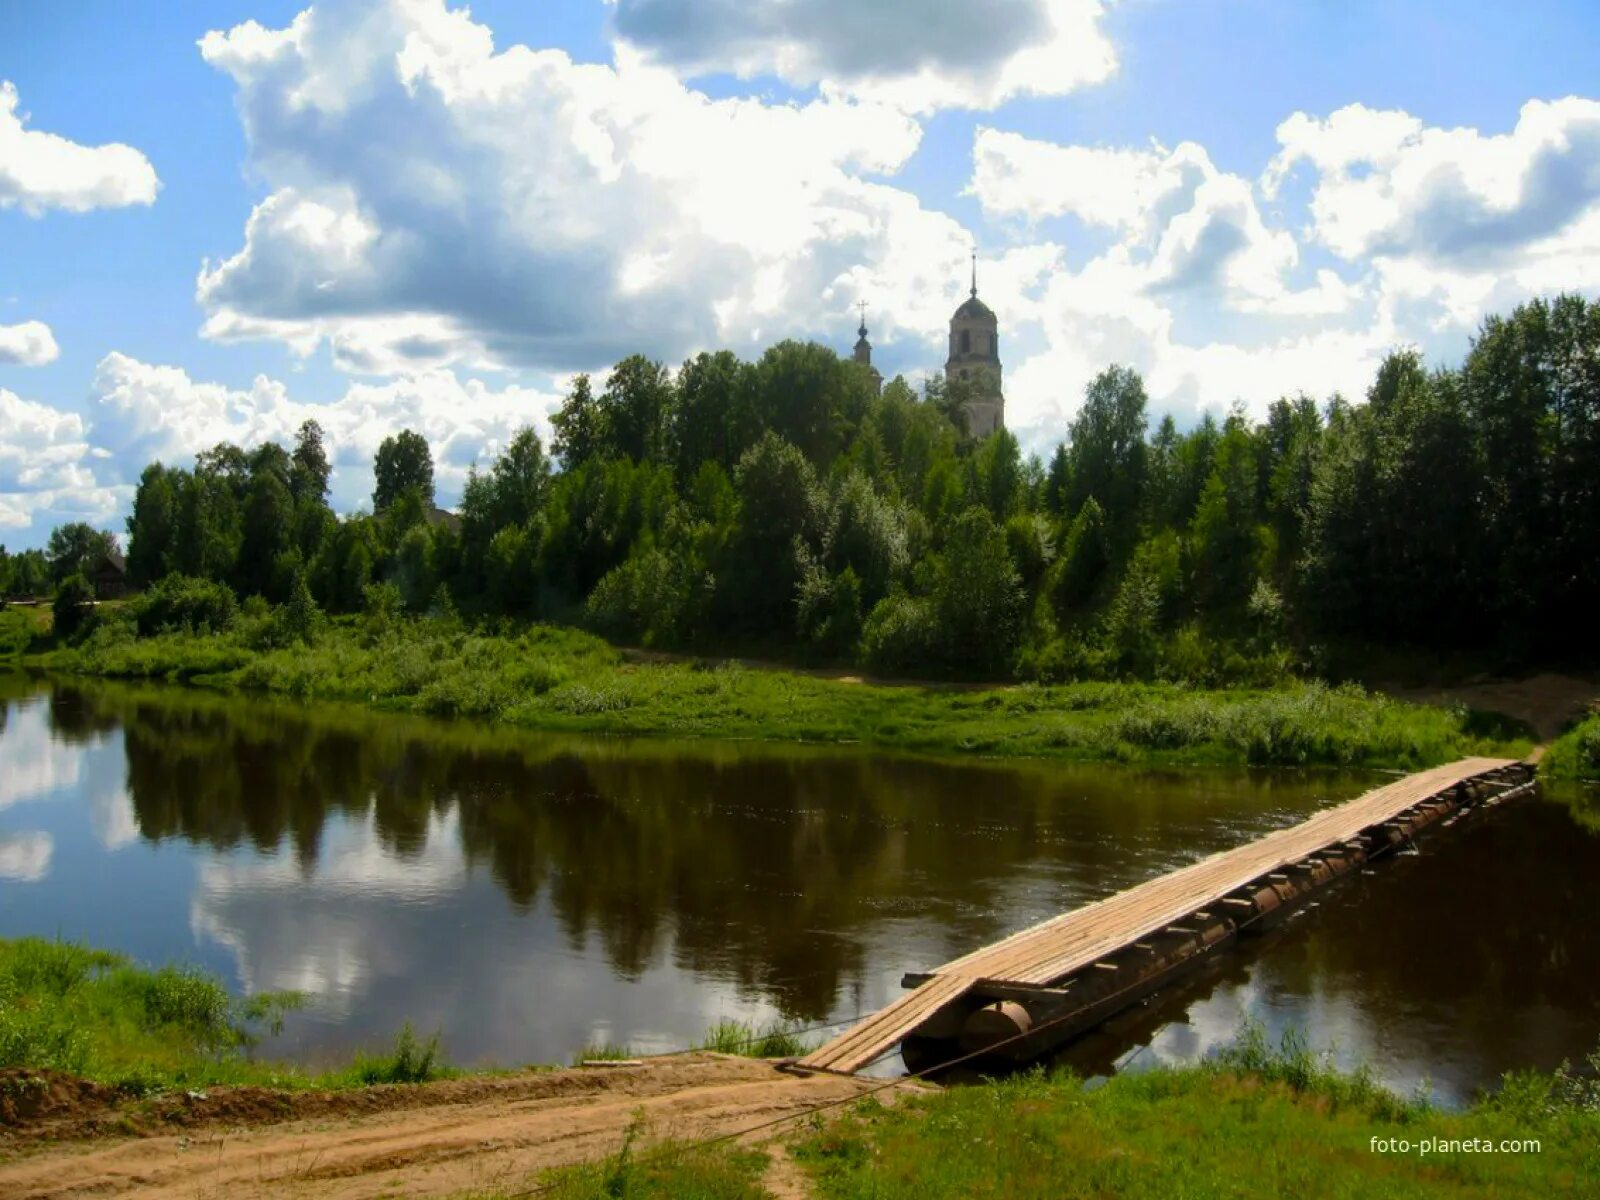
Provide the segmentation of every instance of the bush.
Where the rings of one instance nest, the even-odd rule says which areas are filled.
[[[92,586],[81,573],[68,576],[58,588],[53,603],[54,630],[59,637],[71,639],[86,631],[93,622],[95,597]]]
[[[692,622],[697,605],[703,602],[706,578],[697,578],[691,566],[647,544],[600,579],[585,605],[585,620],[596,630],[620,639],[637,639],[646,645],[682,640]]]
[[[131,605],[139,636],[148,637],[168,632],[220,633],[232,626],[240,610],[232,590],[220,582],[174,574],[163,578]]]
[[[862,658],[872,669],[895,670],[926,664],[933,655],[937,639],[937,628],[931,604],[927,601],[902,594],[891,594],[875,606],[867,619],[861,641]]]
[[[1600,780],[1600,713],[1596,713],[1558,738],[1542,760],[1540,772],[1550,778]]]

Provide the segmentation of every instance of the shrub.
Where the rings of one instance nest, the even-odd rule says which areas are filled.
[[[896,593],[887,597],[876,605],[867,619],[861,641],[862,658],[872,668],[884,670],[895,670],[927,663],[934,653],[937,637],[937,626],[929,601]]]
[[[53,603],[54,630],[58,636],[70,639],[87,630],[93,621],[95,597],[92,586],[81,573],[68,576],[58,588]]]
[[[131,605],[139,636],[148,637],[167,632],[184,631],[201,634],[222,632],[232,626],[240,609],[233,592],[223,583],[177,574],[163,578]]]

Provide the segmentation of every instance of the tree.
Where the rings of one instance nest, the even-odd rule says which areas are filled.
[[[373,497],[374,512],[382,512],[407,491],[415,491],[427,507],[434,504],[434,473],[430,450],[426,441],[419,433],[404,429],[399,434],[388,437],[381,443],[374,462],[375,486]]]
[[[242,596],[259,594],[274,602],[286,600],[293,578],[293,564],[285,574],[283,558],[294,548],[291,538],[294,504],[288,487],[278,472],[269,468],[260,471],[252,481],[246,502],[241,531],[242,538],[235,587]]]
[[[1005,534],[985,509],[973,505],[956,520],[937,564],[933,598],[942,658],[956,669],[996,672],[1008,670],[1020,630],[1022,595],[1018,574],[1008,552]]]
[[[758,438],[760,430],[753,401],[754,369],[726,350],[713,354],[703,353],[685,363],[679,374],[672,432],[673,458],[680,479],[690,480],[703,462],[715,462],[726,471],[732,471],[746,449]]]
[[[1098,375],[1088,387],[1084,404],[1069,426],[1070,483],[1066,495],[1066,511],[1076,512],[1091,496],[1098,500],[1106,515],[1108,533],[1116,547],[1130,540],[1139,520],[1146,470],[1146,394],[1139,375],[1126,367],[1112,366]]]
[[[1218,446],[1214,468],[1206,483],[1190,529],[1189,539],[1196,595],[1203,607],[1219,612],[1237,613],[1243,606],[1258,575],[1257,492],[1255,452],[1248,429],[1242,418],[1232,418]]]
[[[738,525],[730,546],[729,560],[719,577],[723,585],[720,596],[730,617],[744,630],[766,632],[791,628],[801,564],[796,560],[795,541],[811,551],[821,546],[827,531],[828,506],[810,463],[797,448],[769,430],[742,458],[733,482],[739,499]]]
[[[63,578],[58,584],[53,602],[53,628],[58,637],[73,638],[85,629],[93,618],[94,589],[82,573],[72,573]]]
[[[862,600],[868,609],[888,591],[893,582],[910,562],[905,512],[877,493],[866,474],[853,471],[838,485],[834,502],[835,521],[827,563],[833,573],[850,572]]]
[[[1025,499],[1022,456],[1016,436],[1002,428],[985,438],[977,447],[971,459],[975,480],[971,495],[982,500],[996,520],[1002,522],[1021,506]]]
[[[1044,507],[1049,513],[1058,518],[1065,514],[1070,490],[1070,456],[1065,443],[1058,443],[1053,451],[1047,473],[1044,491]],[[1170,425],[1171,417],[1164,419],[1164,425]]]
[[[85,522],[73,522],[55,528],[49,538],[46,550],[52,583],[59,587],[71,576],[91,574],[105,563],[108,556],[118,553],[117,541],[112,533],[97,530]]]
[[[140,476],[127,526],[129,538],[127,565],[130,582],[139,587],[148,587],[176,569],[177,564],[180,493],[188,478],[181,472],[170,471],[157,462],[146,467]]]
[[[636,461],[666,462],[668,436],[675,397],[673,385],[664,365],[634,354],[615,365],[600,399],[601,423],[605,447],[609,453]]]
[[[488,477],[490,518],[496,527],[528,524],[542,508],[549,483],[550,468],[536,430],[529,426],[517,431],[504,452],[494,462]]]
[[[867,411],[872,389],[860,372],[851,369],[831,350],[814,343],[784,341],[766,350],[756,367],[754,378],[754,408],[759,425],[791,444],[815,465],[827,468],[850,440]]]
[[[578,469],[601,453],[605,439],[602,415],[592,392],[590,379],[587,374],[580,374],[575,379],[571,390],[552,419],[553,432],[552,451],[561,461],[563,470],[570,472]]]
[[[331,470],[326,450],[324,433],[318,421],[308,419],[302,423],[297,434],[296,447],[291,457],[292,466],[289,485],[297,505],[310,501],[320,503],[324,501],[328,493]]]

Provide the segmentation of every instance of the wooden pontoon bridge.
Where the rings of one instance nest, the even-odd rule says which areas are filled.
[[[1416,833],[1464,808],[1532,788],[1531,767],[1512,760],[1471,758],[1401,779],[1284,829],[1011,935],[929,972],[903,978],[910,992],[794,1063],[796,1068],[850,1074],[899,1048],[913,1071],[979,1054],[1025,1061],[1095,1025],[1175,978],[1241,933],[1262,929],[1315,891],[1409,841]]]

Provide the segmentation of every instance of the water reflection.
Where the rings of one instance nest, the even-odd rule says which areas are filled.
[[[284,1052],[328,1058],[410,1021],[441,1030],[454,1058],[508,1062],[562,1059],[587,1040],[609,1037],[650,1049],[681,1046],[720,1015],[822,1021],[876,1006],[897,994],[900,973],[934,964],[1015,928],[1301,818],[1317,804],[1355,794],[1367,781],[1350,777],[1236,772],[1164,773],[1027,764],[954,764],[797,749],[580,741],[163,690],[27,685],[10,680],[0,738],[0,874],[34,882],[0,892],[0,932],[57,932],[123,948],[148,959],[191,958],[229,973],[241,989],[300,988],[317,1002],[290,1026]],[[1446,1064],[1442,1092],[1488,1082],[1509,1065],[1550,1065],[1600,1036],[1596,1003],[1575,980],[1594,979],[1600,951],[1588,914],[1599,900],[1590,839],[1555,805],[1520,805],[1441,842],[1433,852],[1336,894],[1317,914],[1072,1052],[1091,1069],[1148,1040],[1144,1061],[1190,1056],[1232,1038],[1244,1013],[1308,1028],[1404,1083]]]

